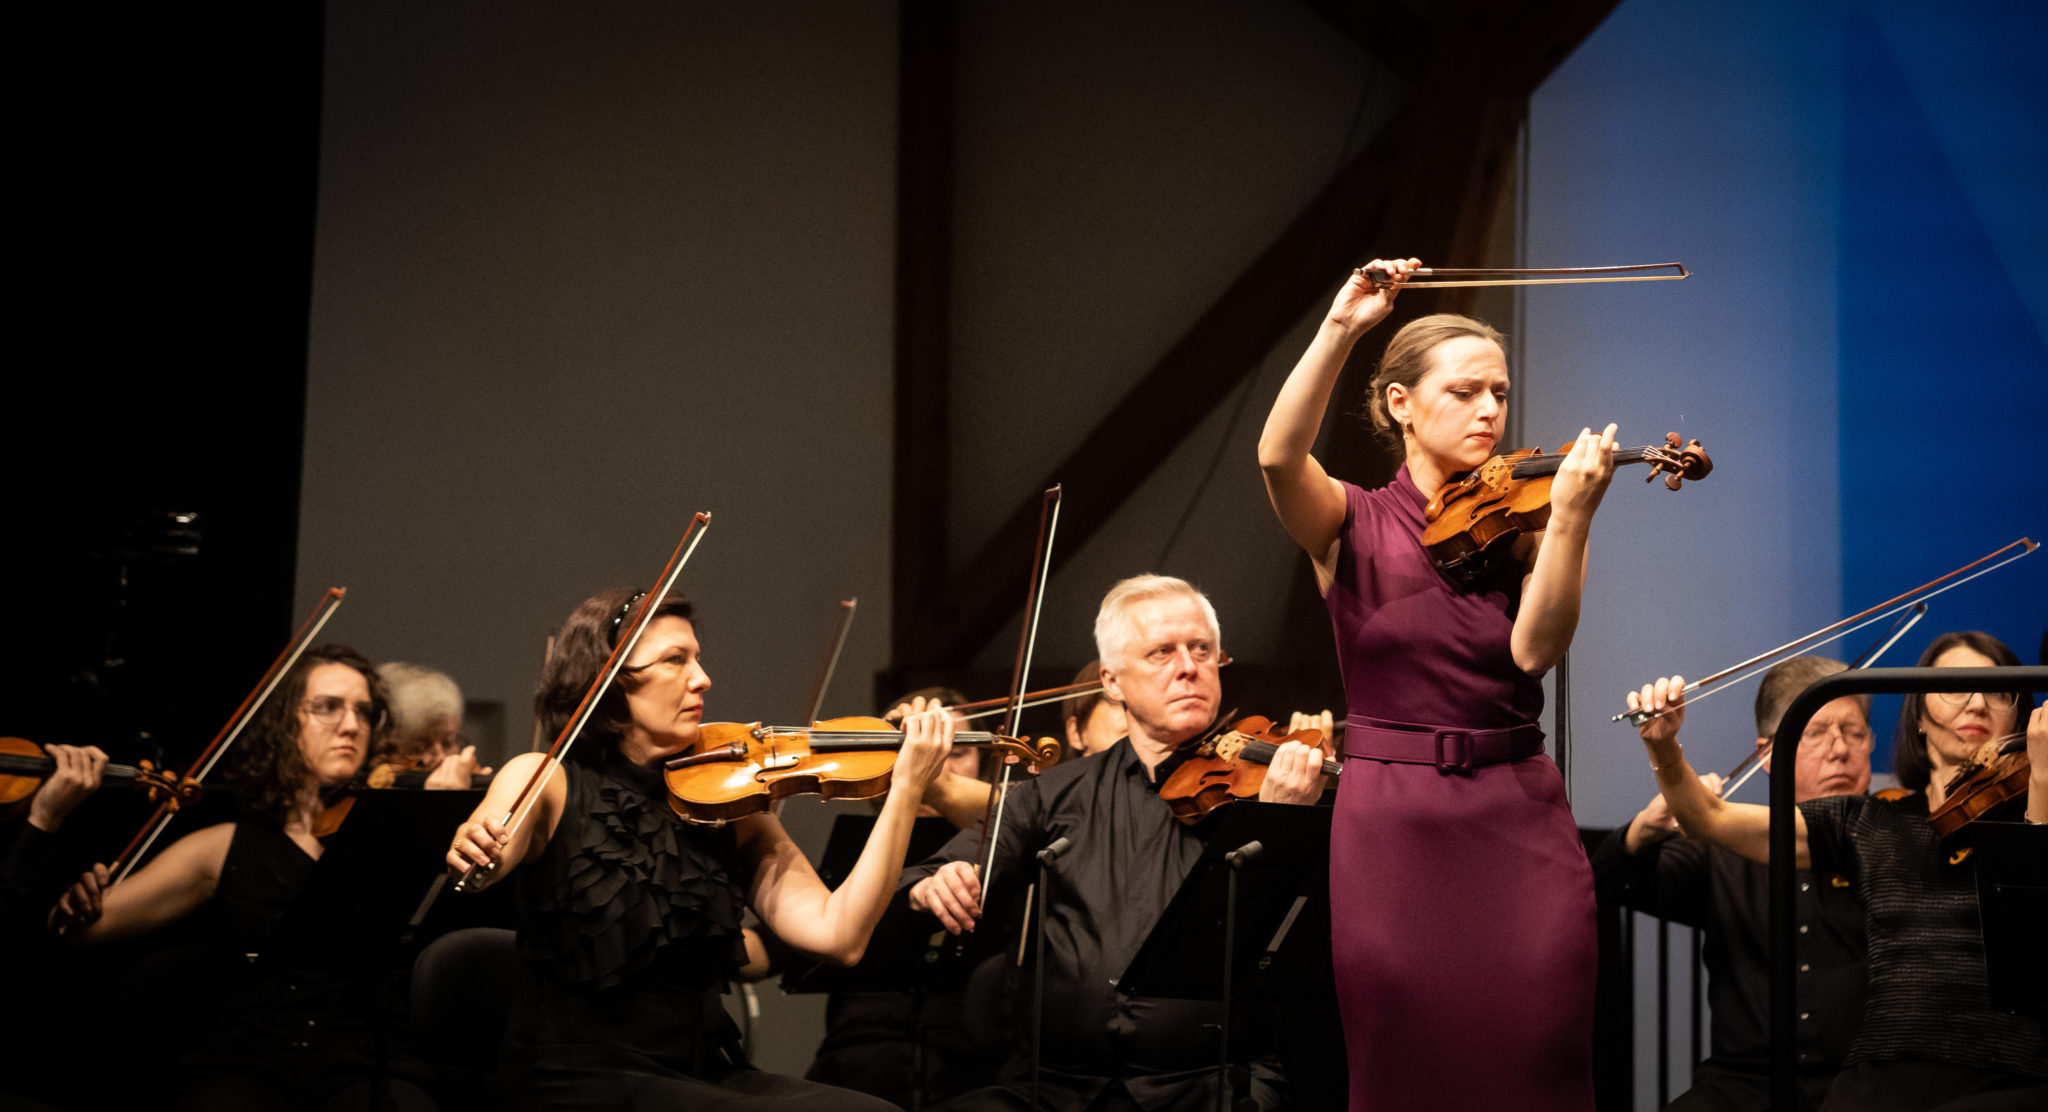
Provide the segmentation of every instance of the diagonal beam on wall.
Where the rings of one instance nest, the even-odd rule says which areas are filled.
[[[1124,500],[1298,322],[1310,304],[1333,293],[1337,276],[1363,260],[1389,224],[1388,200],[1397,184],[1389,168],[1442,161],[1443,136],[1469,134],[1470,108],[1446,102],[1416,107],[1377,137],[1231,285],[1057,466],[1038,489],[1063,481],[1068,489],[1054,561],[1056,568],[1112,517]],[[1036,529],[1038,498],[1019,508],[961,568],[948,590],[920,620],[908,648],[925,659],[898,658],[901,664],[935,663],[969,657],[1015,613]]]
[[[1484,241],[1486,228],[1473,214],[1490,212],[1502,175],[1512,171],[1514,141],[1531,91],[1619,0],[1557,0],[1458,21],[1459,49],[1432,58],[1424,93],[1394,118],[1237,278],[960,569],[944,592],[898,626],[896,665],[901,668],[942,666],[971,657],[1016,613],[1037,523],[1038,490],[1060,481],[1068,490],[1053,566],[1061,566],[1110,520],[1126,499],[1314,306],[1330,298],[1345,271],[1380,250],[1452,258]]]

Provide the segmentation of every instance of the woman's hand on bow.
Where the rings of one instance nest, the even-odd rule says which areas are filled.
[[[1419,258],[1389,260],[1375,258],[1360,271],[1379,270],[1391,275],[1393,285],[1377,286],[1365,273],[1354,273],[1340,290],[1328,314],[1328,321],[1349,335],[1356,336],[1372,328],[1390,313],[1394,302],[1410,273],[1421,266]]]

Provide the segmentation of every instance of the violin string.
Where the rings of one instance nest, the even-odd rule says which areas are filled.
[[[1494,287],[1563,284],[1584,284],[1683,280],[1687,275],[1644,275],[1632,276],[1565,278],[1508,279],[1434,281],[1427,278],[1417,279],[1411,278],[1404,286],[1409,289],[1435,289],[1461,287]]]
[[[973,720],[1005,713],[1010,709],[1005,705],[960,716],[963,720]],[[1022,710],[1051,703],[1061,702],[1073,696],[1069,695],[1050,696],[1033,700],[1026,700],[1022,705]],[[1094,689],[1100,691],[1099,685]]]
[[[1682,689],[1686,697],[1682,707],[1689,709],[1708,698],[1760,676],[1778,663],[1804,655],[1890,616],[1897,611],[1887,611],[1858,624],[1819,640],[1781,658],[1756,661],[1745,671],[1727,678],[1713,687],[1695,691],[1701,680]],[[1642,715],[1636,722],[1647,722],[1671,713],[1672,707],[1666,710]],[[1634,712],[1626,712],[1615,717],[1614,722],[1629,718]]]
[[[1926,615],[1928,609],[1925,602],[1911,604],[1913,613],[1895,625],[1885,638],[1864,654],[1852,668],[1857,669],[1870,667]],[[1760,769],[1764,767],[1764,760],[1774,747],[1774,741],[1756,748],[1731,772],[1732,782],[1724,786],[1721,795],[1723,799],[1729,798]]]
[[[1045,492],[1041,521],[1041,534],[1029,584],[1018,655],[1012,678],[1005,729],[1011,736],[1020,733],[1023,697],[1026,693],[1042,612],[1044,596],[1063,498],[1063,485],[1056,484]],[[986,901],[1002,827],[1014,762],[1005,760],[996,785],[992,811],[982,829],[987,853],[980,877],[980,900]]]
[[[2019,543],[2030,546],[1997,563],[1917,597],[1906,599],[1866,620],[1809,644],[1795,652],[1787,651],[1828,630],[1821,630],[1724,671],[1721,675],[1731,675],[1744,668],[1752,669],[1694,695],[1708,680],[1695,681],[1681,690],[1687,695],[1685,706],[1691,706],[1714,694],[1761,674],[1771,664],[1797,657],[1885,619],[2032,553],[2038,546],[2023,538]],[[1625,711],[1610,720],[1617,722],[1627,719],[1639,724],[1667,714],[1668,710],[1646,714],[1635,711]]]

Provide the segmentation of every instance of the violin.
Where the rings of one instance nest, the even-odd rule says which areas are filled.
[[[825,720],[807,728],[768,727],[757,724],[705,723],[694,751],[668,760],[663,774],[672,811],[686,822],[711,825],[769,811],[780,799],[814,793],[825,799],[869,800],[886,794],[903,734],[897,726],[878,718],[856,716]],[[958,731],[954,737],[954,746],[991,746],[1030,765],[1036,771],[1056,764],[1062,754],[1061,742],[1046,737],[1032,741],[976,731]]]
[[[1993,751],[1959,768],[1948,784],[1944,802],[1928,816],[1937,836],[1945,840],[1959,833],[1970,823],[1986,817],[2001,805],[2024,796],[2029,789],[2031,766],[2023,732],[2005,740],[2002,746],[1985,746]]]
[[[0,737],[0,816],[18,817],[41,787],[44,780],[56,771],[56,761],[35,742],[19,737]],[[200,781],[156,766],[146,759],[137,766],[109,764],[102,770],[102,783],[139,789],[145,792],[151,803],[169,806],[173,809],[196,802],[201,792]]]
[[[1310,728],[1286,733],[1266,717],[1254,716],[1238,720],[1227,730],[1203,740],[1160,788],[1159,794],[1182,824],[1196,825],[1217,807],[1236,800],[1257,798],[1269,766],[1279,747],[1292,740],[1320,748],[1324,740],[1321,729]],[[1324,776],[1339,776],[1343,770],[1340,763],[1326,758],[1321,764]]]
[[[1531,448],[1496,456],[1438,491],[1426,507],[1422,542],[1436,568],[1467,588],[1487,577],[1518,535],[1542,530],[1549,520],[1551,484],[1572,446],[1567,444],[1556,454],[1540,454]],[[1697,438],[1683,444],[1677,432],[1667,433],[1665,444],[1614,450],[1615,465],[1649,462],[1652,470],[1645,483],[1663,473],[1667,490],[1678,491],[1683,480],[1700,480],[1714,467]]]

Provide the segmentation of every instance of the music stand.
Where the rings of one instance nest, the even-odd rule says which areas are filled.
[[[1331,992],[1334,979],[1329,946],[1328,849],[1332,809],[1318,806],[1238,802],[1223,809],[1200,857],[1115,985],[1125,995],[1220,1001],[1222,1008],[1219,1038],[1219,1104],[1228,1100],[1231,1014],[1240,990],[1252,997]]]
[[[273,937],[331,960],[335,955],[372,962],[388,957],[400,946],[429,940],[416,936],[416,914],[424,918],[428,893],[446,872],[445,852],[452,832],[472,813],[485,794],[479,791],[372,789],[357,793],[342,827],[324,840],[320,864],[282,916]]]
[[[2048,1017],[2048,963],[2038,948],[2044,924],[2048,924],[2048,826],[1979,820],[1968,826],[1975,864],[1990,1002],[1994,1008],[2040,1020]]]
[[[931,915],[910,911],[901,895],[894,899],[874,931],[860,963],[849,968],[808,962],[785,971],[780,988],[787,994],[831,992],[899,992],[911,988],[928,992],[959,992],[975,962],[955,959],[949,935],[935,947],[930,939],[942,930]],[[854,868],[877,819],[871,815],[841,815],[836,818],[816,871],[828,888],[836,888]],[[941,817],[916,818],[905,859],[912,863],[921,862],[939,851],[959,831]]]
[[[281,916],[262,957],[290,970],[293,960],[312,960],[317,968],[399,971],[410,969],[410,957],[424,940],[416,930],[444,885],[447,867],[444,856],[451,832],[471,814],[484,796],[479,791],[368,790],[357,793],[341,828],[323,840],[323,853],[315,869]],[[390,1008],[374,1008],[375,1060],[371,1079],[373,1100],[388,1099]]]
[[[926,996],[963,993],[973,970],[995,951],[1005,947],[999,931],[982,931],[959,938],[946,934],[931,915],[911,910],[900,893],[889,905],[870,938],[861,961],[850,968],[807,962],[794,965],[784,973],[780,987],[785,994],[844,993],[900,993],[909,997],[912,1056],[910,1085],[911,1107],[922,1107],[927,1097],[930,1034],[924,1020]],[[836,818],[817,868],[821,881],[835,889],[853,869],[873,829],[877,816],[845,813]],[[946,819],[935,817],[916,818],[905,858],[910,863],[921,862],[941,850],[958,832]]]

